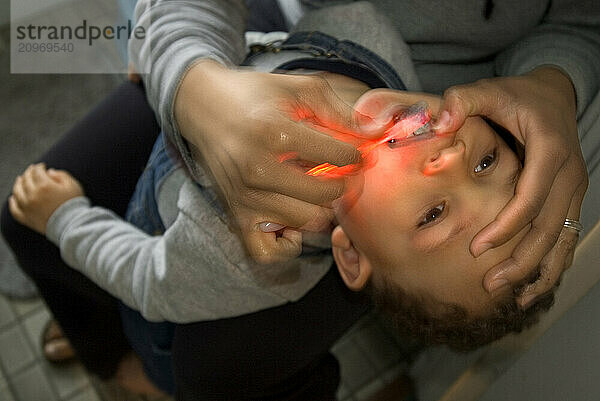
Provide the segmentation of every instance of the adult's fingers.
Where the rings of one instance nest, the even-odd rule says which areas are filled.
[[[489,80],[481,80],[474,83],[455,86],[448,89],[444,92],[442,104],[439,111],[436,128],[440,133],[457,131],[464,123],[467,117],[472,116],[481,115],[489,117],[495,120],[494,117],[498,112],[506,109],[507,105],[507,101],[506,97],[497,86],[489,83]]]
[[[291,120],[285,120],[277,123],[277,128],[273,127],[272,131],[277,133],[276,137],[265,137],[268,141],[275,140],[275,149],[279,154],[294,153],[299,159],[318,163],[329,163],[341,166],[358,163],[361,157],[360,152],[352,145],[341,141],[329,135],[323,133],[301,122],[295,122]],[[266,143],[267,146],[271,144]]]
[[[567,254],[564,260],[563,268],[563,272],[571,268],[573,262],[575,250],[577,244],[579,239],[579,235],[577,239],[577,240],[573,247]]]
[[[261,159],[252,161],[253,167],[247,169],[242,177],[243,184],[252,190],[248,191],[248,195],[260,199],[264,192],[268,192],[279,193],[304,201],[317,205],[325,205],[340,197],[344,190],[344,179],[325,179],[306,175],[301,169],[285,163],[281,163],[267,155]]]
[[[536,271],[542,258],[553,248],[561,231],[563,223],[569,209],[573,195],[564,195],[575,193],[580,183],[575,183],[567,173],[561,173],[557,179],[540,213],[532,222],[531,228],[514,250],[511,257],[488,271],[484,277],[484,288],[491,292],[509,283],[517,283],[525,279]]]
[[[558,186],[555,182],[559,169],[563,168],[563,163],[553,150],[553,145],[543,141],[533,141],[526,149],[526,153],[524,167],[519,177],[513,197],[492,222],[482,229],[472,240],[470,248],[472,254],[477,257],[489,249],[501,245],[509,240],[539,214],[552,188]],[[575,189],[570,181],[570,177],[564,177],[568,186],[561,188],[563,194],[556,194],[555,197],[566,197],[570,201],[571,195]]]
[[[302,250],[302,231],[321,231],[329,226],[333,218],[333,211],[286,196],[280,194],[264,192],[249,196],[250,206],[239,206],[233,212],[239,226],[240,232],[251,257],[261,263],[271,263],[284,261],[298,256]],[[268,228],[273,225],[273,229]]]
[[[578,234],[571,229],[563,228],[555,245],[552,249],[542,260],[540,264],[540,276],[535,282],[527,285],[517,300],[522,309],[525,309],[532,305],[536,298],[552,289],[557,283],[563,271],[567,268],[571,261],[574,249],[578,241]]]
[[[272,222],[264,221],[266,222],[263,222],[259,223],[259,227],[260,231],[265,232],[277,232],[287,227],[284,225]]]
[[[532,305],[537,297],[551,290],[557,283],[563,271],[569,268],[572,262],[575,248],[579,238],[579,233],[572,229],[563,227],[560,234],[557,242],[550,252],[543,258],[540,264],[540,277],[533,283],[527,285],[517,300],[520,305],[524,309]],[[571,202],[567,216],[572,219],[578,220],[580,215],[580,211],[587,186],[584,182],[578,189]]]
[[[247,199],[248,203],[247,209],[253,210],[253,220],[251,224],[269,222],[285,227],[291,227],[307,231],[321,231],[327,228],[332,220],[334,215],[331,209],[318,206],[292,197],[270,192],[255,192],[248,195]],[[280,228],[265,231],[279,231]]]
[[[363,132],[365,127],[371,126],[371,118],[363,113],[357,112],[354,108],[343,101],[335,92],[325,79],[321,77],[316,85],[312,83],[309,90],[305,94],[304,103],[308,105],[312,110],[314,117],[319,124],[343,133],[358,135],[368,135],[368,132]],[[304,92],[300,92],[301,97]]]

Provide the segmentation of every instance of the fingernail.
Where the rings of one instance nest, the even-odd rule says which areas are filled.
[[[531,294],[523,297],[520,302],[521,306],[522,309],[525,310],[529,308],[534,303],[537,296],[536,294]]]
[[[283,225],[271,222],[261,222],[259,225],[260,230],[263,232],[273,232],[278,231],[284,228],[285,226]]]
[[[487,289],[490,293],[495,291],[509,284],[508,280],[507,280],[503,278],[498,278],[490,282]]]
[[[56,344],[55,344],[51,342],[44,345],[44,351],[49,354],[53,354],[57,352],[58,349]]]
[[[478,257],[480,256],[487,251],[492,248],[492,243],[486,242],[484,242],[477,246],[477,244],[474,248],[473,251],[473,255],[474,257]]]
[[[448,112],[449,111],[444,110],[438,117],[437,121],[436,122],[433,127],[434,130],[444,131],[449,127],[450,123],[450,116]]]

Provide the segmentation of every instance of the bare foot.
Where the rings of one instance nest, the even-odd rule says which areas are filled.
[[[131,392],[140,395],[162,397],[167,395],[156,387],[150,380],[144,371],[142,362],[138,356],[134,353],[130,351],[120,362],[115,377],[120,386]]]
[[[43,356],[49,361],[55,363],[61,363],[70,361],[75,359],[75,352],[68,339],[64,335],[60,326],[56,320],[52,319],[47,324],[43,332],[42,345]]]

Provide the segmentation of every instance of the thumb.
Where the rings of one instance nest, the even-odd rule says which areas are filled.
[[[502,106],[502,95],[496,86],[483,83],[480,81],[472,84],[454,86],[445,91],[443,97],[443,101],[438,114],[438,118],[434,128],[440,133],[454,132],[461,128],[468,117],[477,115],[491,118],[496,111]]]
[[[65,184],[73,183],[77,185],[81,185],[80,184],[71,174],[64,170],[58,170],[51,168],[47,170],[47,172],[48,176],[58,183]]]
[[[50,167],[47,171],[48,176],[54,180],[56,182],[61,183],[65,181],[68,175],[64,170],[58,170],[51,168]]]

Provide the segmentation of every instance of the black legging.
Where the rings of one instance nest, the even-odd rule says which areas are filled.
[[[363,296],[348,291],[335,271],[331,270],[314,288],[298,302],[239,317],[176,326],[173,347],[173,362],[177,391],[176,398],[182,400],[203,400],[216,399],[299,400],[334,399],[339,379],[339,367],[328,351],[337,338],[369,308]],[[125,83],[93,110],[39,159],[50,167],[67,170],[81,182],[86,193],[95,205],[104,206],[123,216],[138,178],[144,167],[159,130],[152,111],[146,101],[142,87],[131,83]],[[130,348],[123,334],[116,300],[85,277],[64,264],[57,248],[42,236],[17,223],[11,216],[5,203],[2,212],[2,232],[23,270],[33,279],[48,306],[75,348],[80,359],[87,369],[105,378],[114,374],[118,362]]]
[[[109,208],[123,216],[138,178],[146,162],[159,130],[152,111],[147,104],[144,93],[139,86],[129,83],[123,85],[97,106],[42,156],[38,161],[43,161],[50,167],[67,170],[81,182],[87,195],[95,204]],[[2,212],[1,226],[3,235],[21,267],[36,284],[47,305],[61,325],[85,366],[104,379],[112,375],[119,360],[130,348],[123,334],[116,300],[81,274],[67,266],[60,257],[59,250],[43,236],[36,233],[21,225],[12,218],[5,203]]]

